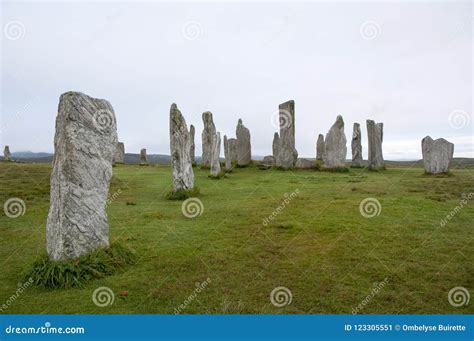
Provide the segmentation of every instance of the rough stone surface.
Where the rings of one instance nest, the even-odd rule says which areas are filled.
[[[4,156],[3,160],[6,161],[11,161],[11,153],[8,145],[7,144],[4,148]]]
[[[284,169],[290,169],[294,167],[298,156],[298,152],[295,148],[295,104],[293,100],[288,101],[279,105],[279,116],[280,130],[278,148],[276,158],[276,165]]]
[[[354,123],[353,130],[353,134],[351,143],[352,155],[352,166],[357,167],[362,167],[363,165],[362,147],[361,138],[361,133],[360,124],[358,123]]]
[[[140,165],[148,165],[148,159],[146,149],[141,149],[140,154]]]
[[[324,145],[323,162],[323,168],[329,169],[344,168],[346,167],[347,142],[346,137],[344,131],[344,123],[343,119],[341,115],[338,115],[336,121],[330,129],[326,136]]]
[[[298,158],[295,164],[295,167],[299,169],[308,169],[315,168],[315,163],[314,161],[303,158]]]
[[[238,157],[237,152],[237,139],[235,138],[232,138],[228,139],[229,148],[231,160],[231,162],[237,162]]]
[[[189,136],[190,134],[190,157],[192,164],[194,164],[196,163],[195,158],[195,129],[194,125],[191,124],[190,127]]]
[[[316,160],[323,160],[324,148],[324,136],[323,134],[319,134],[316,146]]]
[[[442,138],[435,140],[433,140],[429,135],[422,140],[422,150],[423,160],[425,172],[433,174],[448,173],[449,171],[450,164],[452,160],[454,151],[454,144]]]
[[[372,120],[367,120],[368,146],[368,168],[372,170],[377,170],[385,168],[382,150],[383,134],[383,123],[376,123]]]
[[[229,142],[226,135],[224,135],[224,145],[225,163],[225,170],[227,170],[227,171],[232,169],[232,163],[230,149]]]
[[[272,146],[272,152],[273,156],[275,159],[275,161],[279,152],[280,140],[279,133],[275,131]]]
[[[275,157],[272,155],[268,155],[263,158],[263,159],[260,163],[259,169],[269,169],[275,166]]]
[[[216,129],[213,120],[213,116],[211,112],[203,112],[202,117],[204,128],[202,134],[202,167],[211,167],[212,149],[212,144],[216,134]]]
[[[124,149],[124,143],[122,142],[118,142],[117,144],[115,153],[114,158],[114,163],[124,163],[125,150]]]
[[[210,175],[215,177],[219,175],[221,173],[220,160],[220,155],[221,139],[220,134],[221,133],[217,132],[212,140],[211,147],[211,162]]]
[[[98,248],[109,246],[108,229],[108,222],[105,209],[112,172],[112,163],[117,144],[116,120],[113,108],[108,101],[92,98],[79,92],[67,92],[60,97],[54,143],[55,151],[51,176],[50,207],[46,229],[47,245],[47,250],[50,260],[57,261],[74,258],[80,256]]]
[[[188,190],[194,188],[194,176],[190,154],[191,150],[191,135],[188,131],[186,122],[176,104],[172,103],[170,110],[170,147],[172,171],[172,187],[173,194],[179,190]]]
[[[244,126],[241,119],[239,119],[238,124],[236,129],[237,145],[237,162],[239,166],[246,166],[250,164],[251,158],[251,147],[250,134],[249,129]]]

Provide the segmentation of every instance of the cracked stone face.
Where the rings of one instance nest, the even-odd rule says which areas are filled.
[[[442,138],[435,140],[433,140],[429,135],[422,140],[422,150],[424,167],[426,172],[431,174],[448,173],[453,156],[454,150],[454,144]]]
[[[330,129],[326,136],[324,144],[324,151],[323,156],[324,168],[342,168],[346,167],[347,142],[346,137],[344,131],[344,123],[343,119],[341,115],[338,115],[336,121]]]
[[[243,125],[242,119],[238,119],[238,124],[236,128],[237,146],[237,161],[238,165],[242,166],[246,166],[250,164],[251,158],[251,141],[250,132],[248,128]]]
[[[383,135],[383,123],[376,123],[372,120],[367,120],[368,146],[368,168],[372,170],[377,170],[385,168],[382,149]]]
[[[108,228],[108,221],[105,209],[112,172],[112,164],[117,145],[117,137],[116,120],[113,108],[108,101],[101,99],[96,99],[78,92],[68,92],[60,96],[54,143],[55,149],[51,179],[50,207],[46,229],[47,245],[47,250],[50,260],[57,261],[74,258],[109,245]]]
[[[360,124],[358,123],[354,123],[353,130],[353,134],[351,143],[352,155],[352,165],[356,167],[361,167],[363,164],[362,149],[361,138],[361,133]]]
[[[221,139],[220,134],[221,133],[217,132],[214,137],[212,141],[211,148],[212,153],[211,154],[211,162],[210,175],[213,176],[217,176],[221,173],[220,160],[220,155]]]
[[[213,121],[213,116],[211,112],[203,112],[202,117],[204,128],[202,134],[202,166],[207,167],[211,167],[212,150],[212,146],[213,140],[216,134],[216,130],[215,125]]]

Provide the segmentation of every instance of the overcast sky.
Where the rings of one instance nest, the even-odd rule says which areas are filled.
[[[384,157],[393,160],[421,158],[421,139],[427,135],[436,138],[443,137],[455,143],[455,157],[474,157],[472,106],[473,11],[471,1],[454,3],[404,2],[362,3],[282,2],[274,3],[152,2],[90,3],[70,2],[2,3],[1,80],[1,143],[10,145],[11,151],[53,152],[55,118],[60,94],[72,90],[111,101],[117,116],[119,140],[125,143],[126,152],[137,153],[144,147],[150,153],[169,154],[169,111],[171,103],[176,102],[187,122],[196,126],[196,154],[201,154],[202,111],[212,111],[218,132],[234,138],[238,117],[250,129],[253,155],[271,155],[273,133],[277,130],[272,121],[280,103],[293,99],[296,104],[296,146],[301,157],[315,157],[315,143],[319,133],[326,134],[339,113],[344,117],[349,159],[353,122],[361,122],[365,159],[367,155],[366,118],[384,123]]]

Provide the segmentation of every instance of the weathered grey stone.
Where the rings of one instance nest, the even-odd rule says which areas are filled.
[[[276,132],[275,131],[272,146],[272,154],[276,161],[277,157],[277,156],[279,152],[280,141],[279,134],[280,133]]]
[[[216,129],[213,120],[213,116],[211,112],[203,112],[202,117],[204,128],[202,134],[202,162],[201,166],[206,167],[206,168],[211,166],[212,150],[212,144],[216,134]]]
[[[186,122],[176,104],[172,103],[170,110],[170,147],[172,171],[172,191],[175,193],[180,190],[191,190],[194,186],[194,176],[191,159],[191,135],[188,131]]]
[[[249,129],[244,126],[241,119],[239,119],[238,124],[236,128],[237,146],[237,162],[239,166],[246,166],[250,164],[251,158],[251,147],[250,134]]]
[[[220,161],[220,155],[221,139],[220,134],[221,133],[217,132],[212,140],[211,147],[211,162],[210,175],[214,177],[218,177],[221,172]]]
[[[237,152],[237,139],[235,138],[232,138],[228,139],[229,150],[230,152],[231,162],[237,162],[238,157]]]
[[[259,168],[262,169],[269,169],[275,166],[275,157],[272,155],[266,155],[260,163]]]
[[[195,128],[191,123],[190,128],[190,133],[189,131],[190,139],[190,157],[192,164],[194,164],[196,163],[195,158]]]
[[[426,173],[434,174],[447,173],[449,172],[450,164],[452,160],[454,151],[454,144],[442,138],[435,140],[433,140],[429,135],[422,140],[422,151],[424,167]]]
[[[116,148],[116,150],[114,156],[114,163],[124,163],[124,154],[125,156],[124,143],[122,142],[118,142]]]
[[[323,134],[319,134],[316,146],[316,160],[323,160],[324,148],[324,136]]]
[[[352,155],[352,166],[357,167],[362,167],[363,165],[362,147],[361,138],[361,133],[360,124],[358,123],[354,123],[353,130],[353,134],[351,143]]]
[[[225,163],[225,170],[228,171],[232,169],[232,163],[230,149],[229,142],[226,135],[224,135],[224,145]]]
[[[7,144],[4,148],[4,155],[3,160],[6,161],[11,161],[11,153],[8,145]]]
[[[367,120],[368,146],[368,168],[371,170],[377,170],[384,169],[385,167],[382,150],[383,134],[383,123],[376,123],[372,120]]]
[[[326,136],[324,145],[323,162],[323,168],[327,169],[331,169],[344,168],[346,167],[347,143],[346,137],[344,131],[344,123],[343,119],[341,115],[338,115],[336,121],[330,129]]]
[[[295,104],[293,100],[291,100],[279,105],[279,116],[280,130],[277,154],[276,157],[276,166],[285,169],[290,169],[294,167],[298,156],[298,153],[295,147]]]
[[[98,248],[109,246],[108,229],[108,222],[105,208],[112,172],[112,163],[117,144],[116,120],[113,108],[107,100],[92,98],[84,94],[76,92],[68,92],[60,96],[54,143],[55,149],[51,179],[50,204],[46,231],[47,243],[47,250],[50,260],[57,261],[78,257]]]
[[[148,159],[146,149],[141,149],[140,154],[140,165],[148,165]]]
[[[302,169],[308,169],[315,168],[315,161],[310,160],[303,158],[298,158],[295,164],[295,168]]]

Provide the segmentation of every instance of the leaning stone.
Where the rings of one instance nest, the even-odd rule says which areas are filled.
[[[376,123],[372,120],[367,120],[368,146],[368,168],[371,170],[378,170],[385,169],[385,167],[382,150],[383,134],[383,123]]]
[[[316,160],[320,160],[319,161],[323,160],[324,148],[324,136],[323,134],[319,134],[316,146]]]
[[[194,186],[194,176],[190,154],[191,148],[191,135],[188,131],[186,122],[176,104],[172,103],[170,111],[170,147],[172,171],[172,179],[173,193],[182,190],[191,190]]]
[[[315,163],[314,161],[302,158],[298,158],[295,164],[295,168],[300,169],[308,169],[315,168]]]
[[[276,165],[284,169],[290,169],[294,167],[298,156],[298,153],[295,147],[295,104],[293,100],[288,101],[279,105],[279,116],[280,130],[278,146],[278,152],[276,156]]]
[[[358,123],[354,123],[353,130],[353,135],[351,143],[352,155],[352,166],[355,167],[362,167],[363,165],[362,147],[361,140],[361,133],[360,124]]]
[[[124,143],[122,142],[118,142],[117,144],[115,153],[114,158],[114,163],[119,163],[123,164],[124,162],[124,154],[125,156]]]
[[[229,148],[231,160],[232,163],[237,162],[238,158],[237,151],[237,139],[235,138],[232,138],[228,139]]]
[[[433,140],[429,135],[422,140],[422,150],[424,167],[426,173],[431,174],[440,174],[449,172],[450,165],[453,158],[454,148],[454,144],[442,138],[435,140]]]
[[[244,126],[241,119],[239,119],[238,124],[236,129],[237,145],[237,162],[239,166],[246,166],[250,164],[251,158],[251,147],[250,134],[249,129]]]
[[[212,146],[211,152],[212,150],[211,159],[211,164],[210,175],[213,177],[217,177],[219,176],[221,172],[220,161],[220,153],[221,141],[220,134],[221,133],[217,132],[214,137],[212,141],[211,148]]]
[[[190,134],[190,155],[191,163],[194,164],[196,163],[195,158],[195,129],[194,125],[191,124],[190,127],[189,136]]]
[[[341,115],[338,115],[336,121],[330,129],[326,136],[324,145],[323,162],[323,169],[335,169],[346,168],[347,140],[344,131],[344,123],[343,119]]]
[[[213,116],[211,112],[203,112],[202,117],[204,128],[202,134],[202,162],[201,166],[207,168],[211,167],[212,150],[212,146],[213,140],[216,134],[216,129],[213,120]]]
[[[46,230],[47,244],[47,250],[50,260],[59,261],[78,257],[99,248],[109,246],[108,221],[105,209],[110,182],[112,175],[112,164],[117,144],[116,120],[113,108],[107,100],[92,98],[84,94],[76,92],[68,92],[60,96],[54,143],[55,151],[51,176],[50,206]]]
[[[140,165],[148,165],[149,163],[148,164],[148,159],[146,149],[141,149],[140,154]]]
[[[225,163],[225,170],[228,171],[232,169],[232,163],[230,149],[229,142],[226,135],[224,135],[224,145]]]
[[[11,161],[11,153],[8,145],[7,144],[4,148],[4,155],[3,160],[6,161]]]

